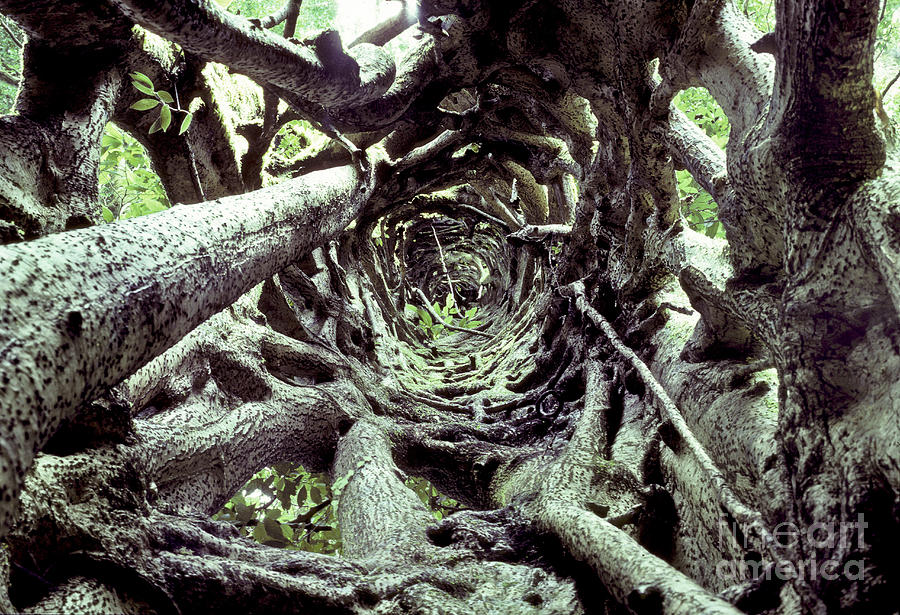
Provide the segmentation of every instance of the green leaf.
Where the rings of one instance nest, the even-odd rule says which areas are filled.
[[[285,537],[280,524],[277,520],[267,518],[263,523],[267,535],[276,540],[284,541]]]
[[[254,529],[252,533],[253,538],[258,542],[263,542],[267,540],[266,530],[263,524],[258,524]]]
[[[284,475],[288,474],[294,470],[294,464],[287,462],[273,464],[272,468],[280,474]]]
[[[151,125],[148,132],[149,134],[153,134],[161,130],[161,126],[160,117],[158,117]]]
[[[278,498],[284,510],[288,510],[291,506],[291,497],[294,491],[294,485],[291,485],[290,488],[285,488],[278,493]]]
[[[159,101],[155,99],[146,98],[138,101],[131,105],[130,108],[136,110],[140,111],[144,111],[152,109],[159,105]]]
[[[453,294],[448,292],[448,293],[445,299],[445,307],[449,309],[449,308],[453,307],[454,303],[454,300],[452,295]]]
[[[143,215],[154,213],[167,209],[167,206],[155,199],[147,199],[142,202]]]
[[[137,71],[130,73],[129,75],[134,81],[142,83],[151,88],[154,87],[152,80],[146,75]]]
[[[101,208],[101,214],[104,220],[108,223],[113,221],[115,216],[109,208],[104,205]]]
[[[331,501],[325,501],[308,510],[306,513],[301,514],[296,517],[294,521],[298,523],[305,524],[310,522],[313,517],[324,509],[331,504]]]
[[[320,489],[310,489],[310,497],[315,504],[320,504],[323,502],[323,498]]]
[[[432,326],[433,322],[432,318],[429,312],[422,308],[416,308],[416,309],[420,319],[428,327]]]
[[[240,502],[235,502],[235,509],[236,517],[239,523],[246,523],[252,518],[253,512],[251,508]]]
[[[136,81],[133,81],[132,84],[137,90],[147,95],[151,96],[155,96],[155,91],[152,87],[148,87],[145,85]]]
[[[171,108],[167,105],[163,105],[160,112],[160,117],[161,129],[166,132],[171,123],[172,117]]]
[[[122,145],[122,141],[116,137],[105,133],[101,140],[101,146],[109,148],[112,147],[118,147]]]
[[[166,91],[157,91],[156,96],[163,102],[169,104],[173,104],[174,100],[172,96]]]
[[[184,134],[189,128],[192,121],[193,116],[191,112],[186,112],[181,124],[178,135]]]
[[[465,312],[465,318],[470,319],[475,316],[475,315],[477,311],[477,307],[472,307]]]
[[[265,511],[265,516],[266,520],[272,520],[277,521],[280,516],[281,516],[282,512],[276,509],[271,508]]]

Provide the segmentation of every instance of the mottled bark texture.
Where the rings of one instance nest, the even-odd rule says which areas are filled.
[[[537,0],[509,2],[422,0],[417,13],[377,26],[346,49],[334,32],[303,42],[284,39],[205,0],[0,1],[0,10],[28,33],[16,112],[0,122],[0,329],[0,611],[65,612],[567,613],[895,613],[900,527],[900,225],[898,164],[873,111],[873,42],[880,4],[874,0],[778,0],[776,30],[766,44],[731,0]],[[341,479],[339,517],[344,544],[340,557],[281,550],[241,539],[232,525],[208,520],[257,470],[285,460]],[[151,216],[96,227],[99,135],[111,119],[143,141],[173,203],[191,203]],[[196,120],[187,135],[146,134],[149,117],[129,108],[137,96],[126,76],[135,69],[178,90]],[[681,222],[674,168],[686,168],[715,199],[728,241],[700,236]],[[670,103],[678,90],[704,85],[725,110],[732,130],[724,152]],[[463,308],[478,306],[479,331],[431,337],[404,308],[450,295]],[[301,116],[334,137],[331,146],[304,160],[269,160],[268,151],[279,126]],[[423,476],[468,508],[437,522],[404,483],[405,475]],[[384,43],[415,21],[406,57],[392,58]]]

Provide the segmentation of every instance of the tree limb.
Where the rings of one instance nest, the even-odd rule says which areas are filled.
[[[125,14],[139,24],[209,60],[219,62],[260,82],[282,88],[312,103],[329,106],[365,103],[382,95],[394,81],[395,71],[393,60],[380,49],[370,45],[360,45],[345,54],[339,43],[327,46],[297,45],[216,7],[210,0],[195,2],[184,0],[112,0]]]

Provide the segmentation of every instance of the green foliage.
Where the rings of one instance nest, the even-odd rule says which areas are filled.
[[[158,176],[153,172],[148,155],[141,145],[133,138],[112,124],[108,124],[101,141],[101,149],[98,179],[99,185],[99,199],[103,218],[106,222],[145,215],[166,209],[170,204]]]
[[[681,200],[681,212],[691,229],[704,233],[709,237],[725,237],[725,231],[718,219],[717,205],[709,193],[700,186],[687,170],[676,171],[676,177],[679,196]]]
[[[337,10],[337,0],[306,0],[302,4],[299,12],[297,26],[296,38],[303,38],[319,31],[334,27]],[[284,0],[235,0],[227,4],[227,10],[232,13],[241,15],[247,18],[262,18],[277,12],[284,3]],[[283,34],[284,24],[280,24],[271,29],[278,34]]]
[[[679,196],[681,200],[681,212],[691,228],[712,237],[725,237],[724,229],[718,219],[718,206],[709,193],[700,186],[688,171],[675,171]],[[724,148],[727,144],[730,131],[730,124],[721,107],[705,88],[690,88],[680,92],[674,99],[675,105],[699,126],[719,148]]]
[[[776,18],[774,0],[743,0],[741,4],[742,11],[751,21],[757,29],[765,33],[774,31]]]
[[[891,119],[896,118],[900,112],[900,86],[897,81],[900,70],[900,10],[900,0],[887,0],[883,6],[882,16],[877,29],[875,45],[875,71],[873,84],[879,93],[884,93],[884,98],[882,102],[884,110]]]
[[[7,79],[0,79],[0,114],[10,113],[13,107],[18,86],[10,82],[20,80],[20,70],[22,54],[21,42],[25,37],[21,29],[10,19],[0,14],[0,22],[8,28],[12,35],[4,28],[0,26],[0,71]]]
[[[475,319],[477,311],[476,305],[463,312],[456,306],[452,293],[448,293],[443,306],[434,301],[432,308],[447,324],[461,328],[472,329],[483,323]],[[408,303],[404,308],[413,318],[418,317],[417,326],[430,335],[433,340],[444,334],[450,335],[452,331],[439,322],[435,322],[428,310]]]
[[[680,91],[674,98],[674,104],[702,129],[721,149],[727,145],[730,127],[727,117],[721,107],[705,88],[694,87]]]
[[[456,500],[442,494],[435,488],[433,484],[423,478],[417,477],[408,477],[405,482],[406,486],[414,491],[421,501],[437,520],[441,520],[450,514],[463,508]]]
[[[279,156],[287,160],[292,160],[296,158],[306,149],[311,145],[315,135],[322,135],[304,120],[295,120],[288,123],[279,130],[274,140],[275,150]],[[321,140],[327,141],[327,137],[323,135]]]
[[[343,545],[337,519],[337,510],[340,494],[354,473],[337,478],[332,484],[326,474],[312,474],[289,462],[260,470],[213,518],[217,520],[231,522],[239,528],[241,534],[263,544],[281,548],[310,551],[326,554],[339,554]],[[413,490],[438,520],[462,508],[458,502],[438,492],[432,484],[425,479],[412,477],[405,480],[406,486]]]
[[[879,22],[876,33],[875,50],[877,56],[886,52],[891,53],[895,53],[898,40],[900,37],[900,15],[897,15],[897,9],[900,8],[900,0],[888,0],[883,4],[882,17]],[[894,19],[896,14],[899,19]]]
[[[147,111],[159,107],[159,115],[151,125],[148,133],[152,134],[158,131],[167,131],[172,122],[174,110],[177,114],[183,114],[178,132],[179,136],[188,130],[193,117],[190,112],[180,109],[175,100],[169,92],[162,90],[156,90],[152,80],[141,72],[134,72],[130,73],[133,87],[142,93],[151,97],[142,99],[132,104],[130,108],[139,111]],[[173,103],[177,106],[172,107]]]
[[[340,531],[337,526],[337,497],[340,487],[337,480],[332,486],[326,474],[312,474],[293,464],[278,464],[270,468],[265,468],[255,475],[213,518],[234,523],[240,530],[241,534],[263,544],[288,549],[312,551],[325,554],[339,553],[342,545]]]
[[[274,138],[270,152],[270,167],[277,170],[287,168],[296,160],[310,156],[330,142],[330,138],[316,129],[308,122],[304,120],[293,120],[283,125]]]
[[[244,17],[249,19],[265,17],[278,11],[284,3],[284,0],[236,0],[229,2],[219,1],[230,12]],[[280,34],[283,32],[283,23],[272,29]]]
[[[298,37],[305,37],[322,30],[335,27],[335,22],[337,14],[337,0],[307,0],[302,3],[298,19],[298,26],[297,33]]]

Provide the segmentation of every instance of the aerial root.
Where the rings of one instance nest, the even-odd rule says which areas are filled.
[[[760,553],[768,553],[773,560],[778,559],[774,551],[776,545],[771,532],[763,521],[761,513],[744,505],[727,482],[726,478],[688,426],[680,410],[650,369],[621,339],[607,319],[590,305],[586,297],[583,281],[577,281],[560,289],[562,295],[574,298],[577,309],[586,316],[601,330],[615,350],[633,366],[647,387],[658,400],[663,423],[676,434],[681,443],[681,447],[690,451],[709,480],[715,491],[722,509],[732,520],[737,522],[747,536],[751,536],[760,542],[761,549]]]

